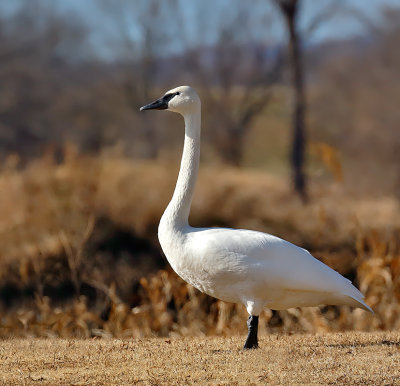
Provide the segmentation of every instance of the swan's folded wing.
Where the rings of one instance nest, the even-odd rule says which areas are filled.
[[[306,250],[298,247],[284,240],[278,239],[272,247],[271,245],[266,249],[261,246],[257,253],[253,266],[258,277],[263,274],[265,282],[273,286],[286,289],[290,291],[309,292],[324,294],[321,298],[327,299],[331,298],[333,303],[322,302],[328,304],[336,304],[333,299],[342,299],[341,303],[360,307],[372,312],[372,310],[364,301],[364,295],[347,279],[331,268],[315,258]],[[348,298],[348,301],[344,301],[343,298]],[[270,253],[264,253],[267,249]]]
[[[365,309],[370,309],[363,301],[363,295],[350,281],[311,255],[308,251],[277,237],[264,233],[246,230],[239,230],[222,228],[206,229],[199,234],[198,244],[200,248],[204,248],[204,255],[213,256],[212,263],[216,270],[220,267],[228,276],[227,268],[233,272],[235,280],[242,276],[244,281],[248,281],[249,276],[253,279],[250,285],[259,287],[276,293],[280,291],[305,292],[332,294],[336,296],[347,296],[355,300]],[[220,272],[223,277],[224,272]]]

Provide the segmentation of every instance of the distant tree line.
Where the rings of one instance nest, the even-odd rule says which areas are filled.
[[[109,40],[102,43],[93,39],[93,29],[87,22],[88,15],[71,15],[56,11],[53,2],[46,0],[20,1],[13,12],[3,12],[0,18],[0,155],[3,159],[8,153],[18,153],[25,161],[49,151],[62,158],[62,146],[67,140],[76,143],[82,151],[95,152],[118,143],[126,154],[137,157],[156,158],[166,143],[180,144],[180,133],[165,127],[176,123],[176,118],[170,116],[161,118],[157,115],[138,115],[137,109],[167,88],[183,83],[190,83],[201,91],[204,109],[204,139],[207,146],[221,162],[237,166],[242,165],[247,136],[257,119],[264,114],[278,85],[292,89],[292,128],[290,160],[292,166],[294,186],[304,199],[307,195],[305,171],[306,139],[311,133],[314,137],[331,135],[330,128],[335,121],[339,127],[351,124],[352,109],[348,105],[336,113],[337,106],[356,103],[350,93],[357,93],[351,82],[358,82],[369,71],[380,87],[379,78],[385,82],[385,94],[392,96],[385,103],[375,95],[365,102],[386,127],[394,125],[397,116],[389,108],[397,98],[394,83],[399,56],[393,48],[398,35],[399,13],[392,10],[385,13],[387,22],[379,26],[356,14],[366,26],[365,44],[354,42],[306,47],[302,37],[312,32],[336,13],[345,2],[324,1],[320,4],[308,26],[299,28],[302,0],[256,0],[251,8],[244,1],[233,0],[224,8],[223,2],[214,8],[213,16],[207,13],[208,1],[192,7],[197,16],[189,24],[185,11],[178,0],[99,1],[97,11],[110,32]],[[309,102],[310,120],[306,116],[306,84],[314,88],[317,83],[320,97]],[[278,23],[287,31],[287,42],[274,38]],[[338,72],[334,66],[338,61],[349,70],[340,72],[342,88],[338,88]],[[347,46],[358,47],[353,56],[347,54]],[[355,68],[362,59],[363,71]],[[276,10],[280,11],[283,18],[276,18]],[[304,128],[309,121],[311,125],[308,131]],[[337,57],[330,56],[330,52],[337,52]],[[314,130],[319,127],[325,135]]]

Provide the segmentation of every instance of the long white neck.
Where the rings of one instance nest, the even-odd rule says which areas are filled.
[[[164,213],[161,222],[167,221],[168,225],[177,228],[188,226],[188,220],[193,194],[198,173],[200,154],[201,113],[200,107],[191,113],[184,115],[185,127],[185,135],[183,151],[179,174],[173,196],[167,208]]]

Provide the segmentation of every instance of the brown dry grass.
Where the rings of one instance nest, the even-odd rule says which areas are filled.
[[[23,170],[18,170],[12,157],[0,173],[0,287],[1,299],[3,303],[10,292],[5,292],[4,284],[11,284],[13,290],[21,294],[19,300],[10,307],[0,302],[0,336],[81,337],[104,336],[108,337],[191,336],[244,334],[246,329],[246,313],[243,307],[216,301],[200,293],[184,283],[171,271],[146,272],[138,262],[151,260],[154,252],[159,254],[156,230],[159,219],[171,195],[177,172],[177,166],[148,162],[140,162],[119,157],[98,157],[80,156],[71,148],[66,148],[65,162],[60,165],[54,163],[51,157],[38,160]],[[193,225],[202,226],[220,225],[247,228],[270,232],[303,246],[341,273],[350,273],[376,312],[375,316],[347,308],[309,308],[281,311],[278,315],[266,310],[263,316],[267,323],[261,326],[262,332],[325,332],[353,330],[377,330],[400,329],[400,208],[396,198],[351,195],[341,184],[312,185],[312,202],[306,206],[302,205],[282,179],[254,171],[203,167],[195,196],[191,219]],[[97,221],[103,216],[154,246],[149,254],[142,256],[140,249],[126,258],[103,256],[101,251],[86,249],[87,241],[98,234]],[[63,303],[54,295],[59,283],[73,283]],[[82,285],[91,290],[92,299],[82,296]]]
[[[70,247],[77,249],[84,238],[91,216],[105,216],[141,236],[155,238],[158,221],[172,194],[178,170],[178,165],[166,165],[161,163],[140,161],[118,157],[98,157],[80,156],[67,147],[64,164],[56,165],[50,156],[31,163],[25,170],[17,170],[12,157],[0,172],[0,256],[2,268],[11,262],[19,261],[38,260],[63,252]],[[311,203],[305,206],[294,195],[286,180],[260,172],[230,168],[212,168],[202,167],[193,202],[191,221],[194,226],[206,226],[225,225],[267,231],[310,248],[320,256],[325,252],[352,253],[356,236],[372,229],[387,231],[400,229],[400,204],[394,196],[371,197],[366,194],[362,196],[349,194],[343,186],[333,183],[311,186]],[[34,266],[33,270],[41,268]]]
[[[26,384],[60,385],[79,384],[113,385],[132,384],[146,385],[199,384],[224,384],[228,385],[273,384],[371,384],[400,384],[400,333],[355,333],[312,335],[270,335],[262,337],[260,350],[243,352],[240,348],[245,337],[217,338],[191,338],[116,340],[10,339],[0,342],[0,383],[21,385]]]

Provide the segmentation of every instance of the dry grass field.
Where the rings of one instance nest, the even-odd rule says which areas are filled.
[[[117,339],[72,340],[60,339],[7,339],[0,342],[0,380],[1,384],[86,385],[117,385],[128,384],[151,385],[192,384],[247,384],[352,384],[387,385],[400,383],[400,333],[346,333],[315,335],[302,335],[272,334],[261,337],[259,350],[243,352],[240,348],[245,337],[215,338],[162,338],[121,340]]]

